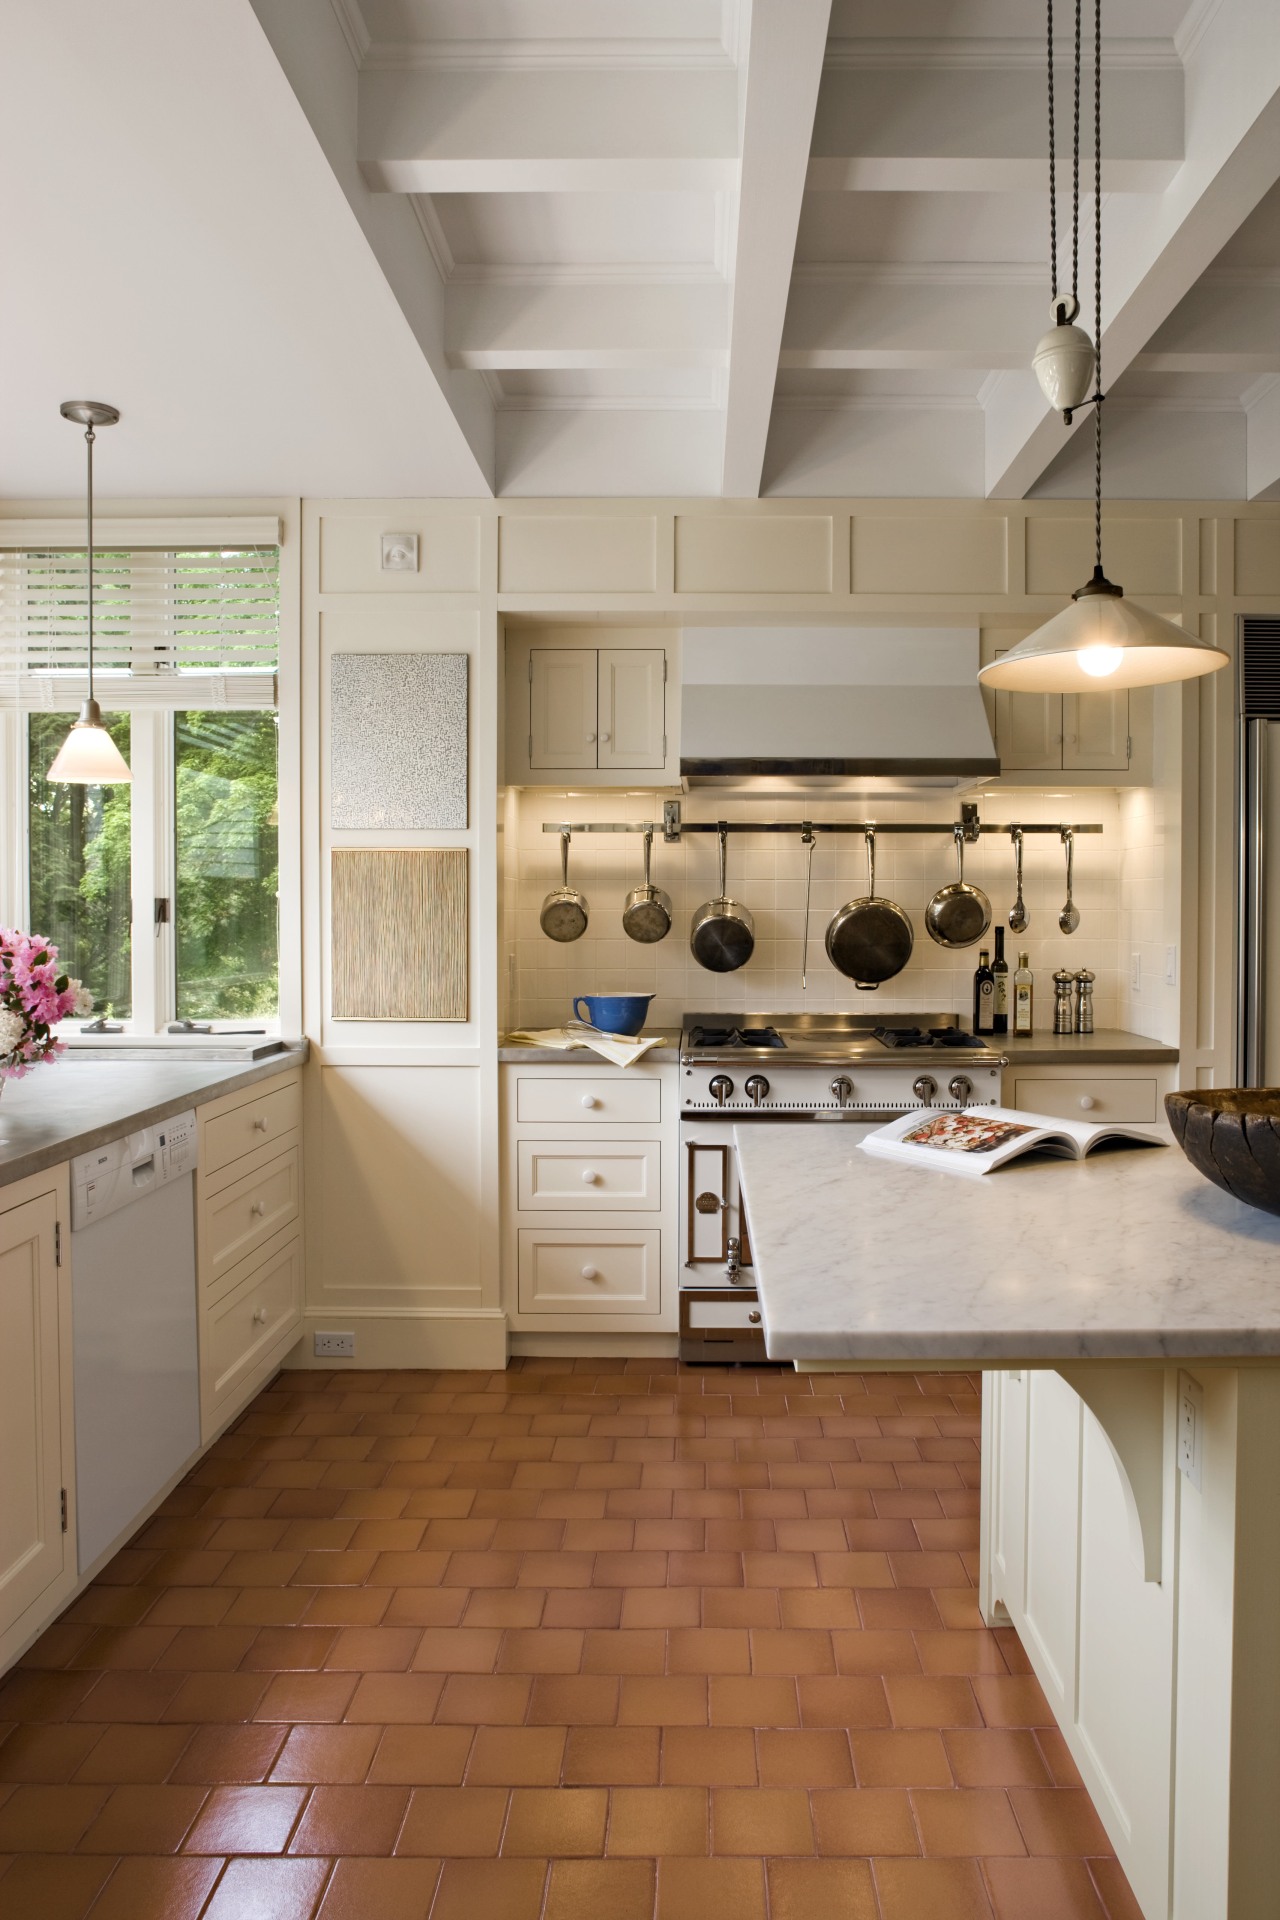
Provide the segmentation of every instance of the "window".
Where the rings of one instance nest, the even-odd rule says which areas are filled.
[[[85,553],[48,546],[0,551],[0,718],[10,796],[25,790],[0,883],[0,919],[33,927],[56,943],[66,966],[93,992],[95,1010],[143,1032],[162,1030],[171,1020],[266,1024],[279,1018],[279,862],[277,669],[280,631],[279,554],[277,544],[213,544],[109,547],[95,553],[95,691],[109,729],[131,765],[133,784],[89,787],[50,784],[44,776],[87,689]]]

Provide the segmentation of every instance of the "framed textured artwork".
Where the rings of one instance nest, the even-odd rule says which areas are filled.
[[[330,665],[330,769],[331,823],[334,829],[465,829],[468,824],[468,656],[464,653],[411,652],[373,653],[335,652]]]
[[[331,855],[331,910],[332,1018],[379,1021],[465,1021],[468,1017],[468,852],[464,849],[334,851]]]

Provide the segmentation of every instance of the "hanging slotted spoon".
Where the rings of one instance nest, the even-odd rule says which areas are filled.
[[[1080,923],[1080,913],[1074,904],[1072,896],[1073,882],[1073,860],[1074,840],[1071,828],[1062,828],[1061,837],[1066,850],[1066,865],[1067,895],[1065,904],[1059,916],[1059,927],[1063,934],[1070,935],[1076,931]]]
[[[1029,924],[1029,917],[1026,910],[1023,897],[1023,834],[1020,827],[1013,829],[1011,836],[1014,844],[1016,883],[1016,895],[1015,902],[1008,915],[1008,924],[1015,933],[1023,933]]]

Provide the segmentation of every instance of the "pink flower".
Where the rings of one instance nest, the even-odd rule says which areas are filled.
[[[54,1059],[64,1050],[64,1044],[53,1036],[52,1028],[75,1008],[80,985],[58,972],[58,949],[48,941],[16,930],[0,928],[0,1076],[20,1078],[41,1061]]]

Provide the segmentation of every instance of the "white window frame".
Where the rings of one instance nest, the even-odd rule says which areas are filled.
[[[176,1013],[176,872],[173,709],[135,705],[131,713],[131,848],[132,1012],[122,1023],[127,1036],[143,1040],[163,1035]],[[278,848],[278,1016],[262,1018],[267,1031],[292,1036],[302,1033],[301,943],[300,502],[252,503],[240,512],[277,514],[280,522],[280,655],[277,673],[278,757],[277,784]],[[0,798],[5,826],[0,834],[0,923],[29,929],[27,715],[36,709],[18,705],[0,710]],[[244,538],[243,526],[206,507],[166,504],[141,510],[148,518],[113,513],[109,532],[118,547],[142,539],[177,516],[197,515],[208,544],[233,545]],[[59,539],[56,524],[39,523],[40,543],[73,545],[84,535],[73,521]],[[169,920],[157,926],[154,917],[156,898],[170,901]],[[65,1022],[61,1036],[74,1044],[82,1022]],[[26,527],[16,503],[3,519]],[[181,531],[182,542],[196,544],[190,521]],[[105,710],[111,711],[108,687],[100,685]],[[242,1027],[242,1018],[212,1024]],[[191,709],[204,709],[207,703],[193,698]]]

